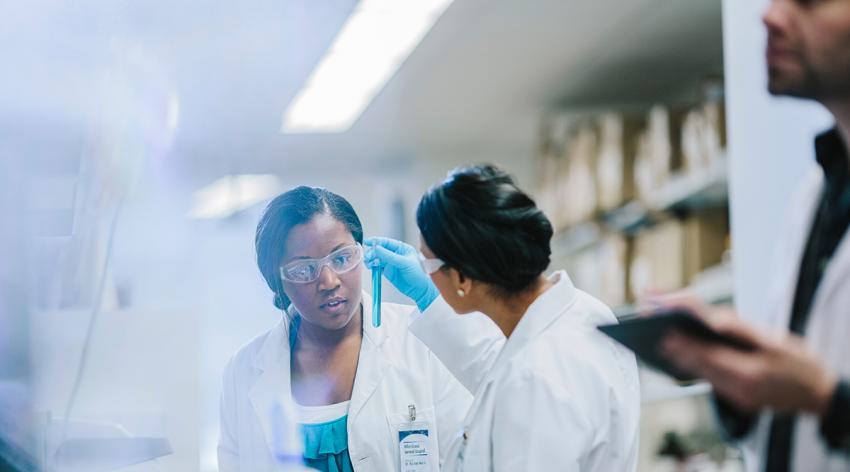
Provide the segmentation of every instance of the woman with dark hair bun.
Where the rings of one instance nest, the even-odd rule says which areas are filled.
[[[472,471],[513,470],[549,470],[590,472],[635,471],[637,466],[639,413],[640,406],[637,367],[633,354],[597,331],[596,325],[617,322],[609,307],[574,286],[564,270],[545,276],[550,260],[551,224],[529,196],[520,190],[509,175],[490,164],[456,169],[444,181],[428,190],[419,203],[416,216],[421,235],[420,252],[405,243],[385,238],[367,239],[366,263],[383,266],[385,277],[420,307],[411,329],[475,396],[461,434],[452,445],[445,469]]]
[[[409,317],[414,307],[389,303],[380,304],[386,318],[379,328],[363,320],[363,313],[371,313],[373,300],[361,290],[363,228],[352,206],[342,197],[325,189],[301,186],[276,197],[266,208],[257,227],[255,242],[259,270],[274,295],[274,305],[284,313],[278,325],[241,348],[226,367],[221,402],[221,432],[218,450],[219,471],[277,471],[282,461],[291,466],[300,463],[321,471],[436,471],[471,402],[471,395],[420,340],[408,333]],[[287,436],[284,421],[298,424]],[[293,451],[292,444],[300,442],[304,451]],[[404,466],[412,460],[418,468]]]

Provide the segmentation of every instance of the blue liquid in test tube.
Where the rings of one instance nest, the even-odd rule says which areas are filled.
[[[381,290],[382,268],[379,264],[372,267],[373,302],[372,317],[372,323],[375,328],[379,327],[381,322]]]

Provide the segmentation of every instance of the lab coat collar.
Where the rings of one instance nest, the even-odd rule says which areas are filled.
[[[254,367],[261,373],[249,393],[252,405],[264,432],[267,444],[272,452],[274,439],[273,412],[276,406],[284,406],[293,402],[291,395],[291,385],[289,333],[291,316],[297,316],[297,312],[291,310],[268,334],[253,362]],[[364,292],[362,296],[363,316],[363,336],[349,410],[349,420],[353,421],[380,384],[387,366],[386,356],[380,352],[387,336],[385,328],[374,328],[371,323],[372,298]]]
[[[506,365],[512,357],[536,338],[573,306],[576,300],[576,290],[567,273],[562,270],[554,273],[548,279],[555,284],[539,296],[529,307],[506,342],[488,377],[491,382],[502,366]]]
[[[806,211],[795,212],[791,213],[791,228],[802,228],[798,231],[791,232],[781,249],[783,260],[787,260],[788,264],[782,264],[777,270],[779,275],[777,279],[779,283],[771,287],[773,303],[767,311],[768,315],[765,320],[754,320],[761,323],[766,327],[783,326],[787,328],[790,322],[791,308],[796,291],[796,287],[809,232],[806,230],[812,227],[825,183],[823,172],[818,168],[814,168],[806,177],[805,191],[800,194],[794,203],[796,207],[802,208]],[[813,300],[812,309],[816,305],[826,283],[824,279]],[[824,276],[825,280],[829,275],[829,268]],[[842,249],[840,244],[835,254]]]
[[[363,337],[349,409],[349,422],[354,423],[365,404],[375,392],[380,384],[387,369],[388,365],[387,355],[381,351],[387,336],[387,327],[373,327],[371,319],[373,300],[367,293],[363,292],[362,296],[363,318]]]
[[[289,328],[288,318],[283,318],[268,334],[254,361],[253,366],[260,372],[259,376],[249,392],[249,397],[257,419],[262,427],[269,451],[275,452],[275,421],[280,419],[272,417],[276,408],[281,408],[277,411],[284,411],[291,403],[290,353],[288,336]]]

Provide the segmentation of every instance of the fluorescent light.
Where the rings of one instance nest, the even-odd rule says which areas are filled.
[[[193,209],[189,213],[190,218],[207,219],[226,218],[259,203],[272,198],[280,192],[282,187],[279,179],[273,175],[233,175],[222,178],[195,192]]]
[[[283,133],[320,133],[343,132],[350,128],[374,97],[380,91],[453,0],[361,0],[342,28],[329,49],[307,81],[284,112],[282,128]]]

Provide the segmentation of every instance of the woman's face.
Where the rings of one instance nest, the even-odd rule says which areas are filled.
[[[301,315],[303,320],[326,329],[333,330],[344,328],[359,311],[361,301],[362,261],[355,268],[342,274],[338,274],[328,266],[322,267],[316,281],[300,284],[283,280],[283,288],[295,308]],[[306,223],[293,227],[285,241],[284,254],[281,266],[302,259],[320,259],[341,248],[355,244],[353,236],[342,222],[327,214],[318,214]]]

